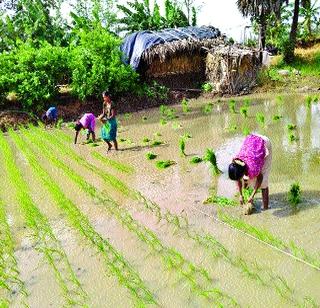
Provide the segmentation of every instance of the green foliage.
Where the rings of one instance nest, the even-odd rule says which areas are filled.
[[[288,138],[290,142],[293,142],[298,140],[298,136],[297,138],[293,133],[289,133]]]
[[[229,108],[229,110],[230,112],[235,114],[236,112],[236,108],[235,110],[236,106],[236,101],[233,99],[232,99],[228,102]]]
[[[179,142],[179,147],[181,156],[186,156],[185,149],[185,139],[184,137],[180,137]]]
[[[287,124],[287,127],[288,131],[291,131],[296,129],[296,125],[291,123]]]
[[[204,92],[212,92],[213,90],[213,86],[212,84],[207,82],[207,83],[202,84],[202,85],[201,87]]]
[[[164,142],[160,140],[155,140],[149,145],[152,147],[154,147],[159,146],[164,144]]]
[[[142,141],[143,143],[147,143],[151,141],[150,140],[148,137],[144,137]]]
[[[182,102],[181,100],[182,109],[183,113],[187,113],[191,111],[190,106],[189,108],[189,103],[187,99],[183,98]]]
[[[191,158],[190,163],[193,164],[197,164],[203,161],[203,159],[201,157],[195,156]]]
[[[163,169],[167,168],[172,165],[176,164],[176,162],[172,160],[160,160],[156,162],[156,167],[159,169]]]
[[[258,112],[256,115],[256,120],[261,127],[264,127],[265,125],[265,117],[263,113]]]
[[[214,175],[218,175],[222,173],[219,169],[217,163],[216,156],[213,150],[208,148],[207,147],[206,152],[203,158],[204,161],[212,163],[211,164],[211,165]]]
[[[111,34],[101,27],[98,27],[90,32],[84,32],[80,33],[80,44],[72,49],[70,59],[70,66],[72,70],[72,81],[71,85],[73,93],[77,95],[82,100],[90,96],[96,96],[101,94],[103,90],[107,89],[112,90],[114,94],[120,93],[134,91],[138,80],[138,75],[128,66],[122,63],[121,58],[121,53],[119,49],[120,41],[118,38]]]
[[[299,183],[296,182],[296,183],[291,184],[290,189],[288,193],[288,200],[290,204],[293,208],[296,208],[297,206],[297,204],[301,202],[301,191]]]
[[[146,157],[148,160],[152,160],[156,158],[157,156],[158,155],[152,152],[148,152],[146,153]]]
[[[305,99],[306,104],[307,108],[311,108],[312,103],[313,99],[312,96],[308,95]]]
[[[248,136],[251,132],[249,128],[246,126],[245,126],[242,131],[242,133],[244,136]]]
[[[213,103],[210,102],[206,104],[202,109],[203,113],[208,114],[212,112],[213,108]]]
[[[230,133],[234,132],[238,130],[238,128],[236,124],[230,124],[228,128],[227,129],[229,133],[230,131]]]
[[[41,47],[35,48],[28,44],[23,44],[13,51],[9,53],[4,53],[0,54],[0,71],[2,72],[0,76],[0,90],[2,97],[2,102],[4,102],[4,97],[10,92],[15,92],[19,101],[24,109],[40,111],[45,107],[46,102],[54,98],[58,93],[56,85],[63,83],[70,74],[68,66],[68,53],[66,49],[59,47],[53,47],[45,42]]]
[[[245,118],[249,117],[248,116],[248,107],[246,106],[242,106],[240,109],[240,114]]]
[[[282,115],[274,115],[272,118],[273,121],[278,121],[283,118]]]
[[[177,118],[176,113],[176,111],[172,108],[167,107],[169,106],[164,105],[160,105],[160,107],[159,108],[162,119],[167,120],[172,120],[176,118]]]
[[[215,194],[214,194],[210,196],[205,200],[204,199],[203,204],[214,204],[218,205],[222,207],[230,207],[237,206],[237,202],[233,200],[222,196],[218,196]]]

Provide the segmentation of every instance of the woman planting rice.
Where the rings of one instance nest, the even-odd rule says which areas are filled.
[[[105,91],[102,94],[104,103],[103,104],[103,113],[99,116],[99,120],[103,123],[103,125],[101,129],[101,137],[108,145],[108,151],[111,150],[112,146],[111,141],[113,141],[115,150],[118,150],[118,146],[116,138],[117,134],[117,129],[116,112],[114,106],[112,102],[109,94]]]
[[[251,134],[245,138],[238,155],[233,160],[229,167],[229,179],[237,181],[240,195],[240,202],[242,205],[244,201],[242,187],[245,186],[250,186],[254,188],[247,202],[249,207],[248,215],[253,206],[253,200],[256,193],[260,187],[262,191],[263,208],[268,210],[269,202],[269,196],[268,181],[272,158],[272,148],[270,140],[265,136]]]
[[[42,115],[42,119],[44,122],[46,127],[48,124],[52,124],[55,125],[57,121],[58,115],[58,111],[56,107],[51,107]]]
[[[90,113],[85,113],[81,118],[81,119],[76,122],[75,127],[76,133],[74,142],[76,145],[79,132],[82,129],[88,129],[87,137],[87,141],[89,138],[91,133],[93,142],[95,142],[95,122],[96,120],[94,114]]]

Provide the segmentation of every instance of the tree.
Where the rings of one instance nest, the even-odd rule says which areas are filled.
[[[243,16],[246,17],[251,16],[252,20],[257,22],[259,26],[259,48],[263,50],[265,48],[266,40],[266,35],[267,19],[273,12],[277,16],[279,16],[281,6],[284,0],[237,0],[237,4],[238,8]]]
[[[197,19],[197,11],[199,11],[200,7],[197,5],[196,4],[197,0],[180,0],[179,3],[183,11],[186,12],[186,16],[188,20],[189,24],[196,25],[194,24]]]
[[[319,21],[318,16],[319,11],[320,7],[315,5],[317,5],[317,0],[311,5],[311,0],[301,0],[301,6],[300,13],[304,20],[302,24],[305,33],[307,38],[311,38],[312,36],[312,24],[316,24]]]

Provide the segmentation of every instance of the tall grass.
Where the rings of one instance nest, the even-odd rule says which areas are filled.
[[[18,135],[11,135],[12,138],[20,150],[25,156],[29,163],[35,175],[46,188],[52,198],[55,202],[66,215],[72,226],[82,234],[85,238],[89,240],[105,260],[106,266],[113,275],[118,279],[119,283],[127,288],[133,294],[133,299],[138,306],[143,306],[156,303],[155,298],[145,285],[139,276],[131,266],[124,258],[107,240],[102,238],[100,234],[95,231],[89,220],[76,206],[73,202],[66,197],[61,189],[53,179],[48,176],[47,172],[39,163],[37,157],[29,148],[28,144]],[[94,195],[96,190],[88,184],[79,176],[72,172],[70,168],[57,159],[52,160],[53,165],[59,168],[63,168],[63,170],[69,178],[81,186],[81,188],[91,195]],[[55,156],[46,151],[50,160]]]
[[[46,217],[42,214],[38,208],[34,203],[29,193],[28,185],[27,185],[15,163],[14,156],[8,144],[1,133],[0,138],[0,147],[3,153],[5,164],[5,169],[7,173],[10,184],[13,187],[16,194],[16,200],[25,218],[28,227],[32,230],[34,239],[36,244],[35,249],[42,253],[55,275],[63,295],[68,305],[84,305],[87,299],[87,296],[82,287],[69,262],[67,257],[58,240],[55,236]],[[17,134],[12,131],[9,131],[9,135],[14,139],[16,139]]]

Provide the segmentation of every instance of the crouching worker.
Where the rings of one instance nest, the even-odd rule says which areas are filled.
[[[95,141],[95,127],[96,119],[93,113],[85,113],[81,118],[81,119],[76,122],[75,127],[75,131],[76,131],[74,143],[75,144],[77,143],[77,139],[79,134],[79,131],[82,129],[88,129],[87,138],[88,141],[90,137],[90,134],[92,134],[92,139],[94,143]]]
[[[58,115],[58,111],[56,107],[51,107],[42,115],[42,119],[46,126],[50,124],[51,124],[55,125],[57,121]]]
[[[252,187],[253,191],[247,202],[251,209],[253,208],[253,200],[258,189],[261,188],[262,192],[263,209],[268,209],[269,205],[269,192],[268,183],[269,173],[271,169],[272,155],[272,148],[270,140],[265,136],[251,134],[245,138],[238,155],[233,160],[229,167],[229,179],[237,181],[240,197],[240,205],[244,203],[242,188],[248,186]]]
[[[103,107],[104,105],[103,112],[99,117],[100,122],[101,121],[103,125],[101,129],[101,137],[108,145],[108,150],[106,151],[110,151],[112,147],[111,141],[113,142],[115,150],[118,150],[118,144],[116,139],[117,135],[117,129],[116,112],[112,102],[109,94],[106,91],[102,93],[102,94],[104,102]]]

